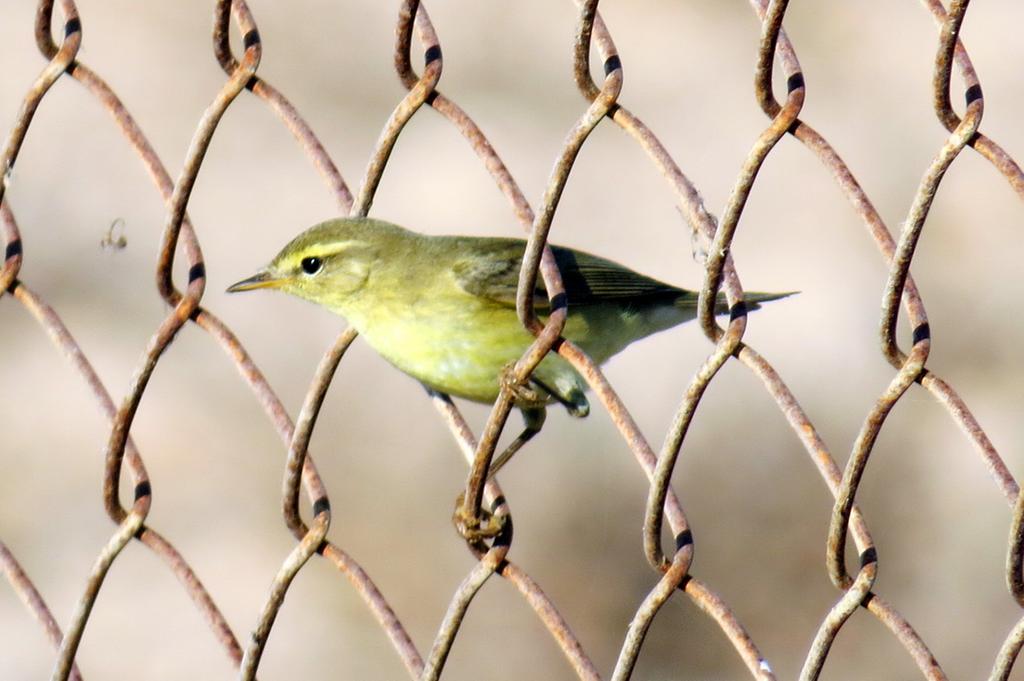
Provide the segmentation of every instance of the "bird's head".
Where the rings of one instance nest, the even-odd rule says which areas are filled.
[[[321,223],[298,235],[281,250],[268,265],[252,276],[229,287],[227,292],[238,292],[266,288],[274,288],[331,308],[343,307],[346,300],[364,288],[375,266],[397,241],[402,241],[407,231],[395,225],[366,218],[342,218]]]

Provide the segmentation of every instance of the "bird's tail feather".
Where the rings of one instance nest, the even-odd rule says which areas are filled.
[[[775,293],[755,292],[744,292],[744,302],[748,311],[759,309],[762,303],[782,299],[800,293],[797,291],[790,291],[788,292]],[[720,293],[716,302],[716,311],[720,313],[728,312],[728,308],[724,293]]]
[[[799,291],[790,291],[779,293],[751,292],[744,292],[744,303],[747,311],[757,310],[761,307],[761,303],[773,301],[794,295]],[[698,292],[694,291],[680,297],[675,304],[679,307],[686,309],[696,309],[698,302]],[[717,314],[723,314],[729,312],[729,307],[724,292],[720,292],[717,297],[715,310]]]

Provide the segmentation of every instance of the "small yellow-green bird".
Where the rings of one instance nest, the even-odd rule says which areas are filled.
[[[525,243],[523,239],[423,235],[378,219],[342,218],[323,222],[296,236],[264,269],[227,289],[231,292],[273,287],[321,305],[346,318],[379,354],[432,390],[488,404],[496,399],[506,368],[520,358],[534,338],[518,320],[515,300]],[[609,260],[569,248],[551,246],[564,286],[569,308],[563,336],[581,347],[596,363],[602,363],[634,341],[695,318],[698,295],[638,273]],[[534,371],[528,385],[514,391],[514,403],[522,410],[529,432],[539,430],[546,404],[557,400],[574,416],[584,417],[590,412],[583,379],[563,358],[549,353]],[[539,278],[534,298],[537,313],[544,317],[550,305],[543,283]],[[790,294],[745,293],[746,309],[757,309],[758,303],[783,297]],[[726,312],[724,298],[720,298],[717,312]]]

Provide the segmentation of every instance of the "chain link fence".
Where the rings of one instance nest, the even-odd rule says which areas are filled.
[[[422,3],[400,2],[395,30],[394,68],[406,92],[388,117],[356,191],[352,191],[327,149],[293,103],[260,75],[264,44],[256,19],[244,0],[219,0],[214,4],[213,56],[224,72],[223,83],[199,118],[180,169],[166,166],[142,128],[106,81],[84,63],[85,17],[71,0],[41,1],[36,13],[35,42],[47,65],[28,90],[3,148],[0,199],[5,257],[0,277],[5,325],[18,305],[35,321],[86,386],[108,422],[103,464],[102,504],[113,526],[66,618],[54,616],[35,573],[19,566],[17,543],[0,544],[0,558],[10,585],[27,607],[23,622],[35,621],[54,646],[53,679],[93,678],[89,667],[75,662],[92,617],[130,544],[141,543],[174,575],[241,679],[255,679],[263,655],[283,624],[274,625],[296,578],[319,560],[335,568],[358,595],[410,679],[456,678],[446,665],[457,643],[468,637],[486,585],[499,577],[532,611],[568,665],[549,673],[583,679],[645,678],[637,668],[653,625],[671,600],[688,600],[706,620],[701,632],[729,643],[736,676],[741,668],[756,679],[788,678],[730,604],[730,593],[715,586],[721,577],[693,565],[698,541],[672,480],[691,429],[700,422],[702,400],[726,366],[739,365],[752,374],[775,405],[836,501],[827,522],[826,570],[836,594],[799,647],[799,679],[818,679],[847,623],[864,619],[902,649],[924,679],[945,679],[943,650],[933,650],[877,581],[881,555],[856,501],[872,455],[895,406],[925,392],[938,402],[985,465],[1012,518],[1005,571],[1011,599],[1024,606],[1024,512],[1017,484],[987,433],[957,391],[928,364],[933,332],[918,288],[909,272],[928,217],[948,170],[963,156],[975,155],[990,163],[1018,197],[1024,196],[1024,173],[1008,153],[980,129],[986,99],[967,51],[958,40],[969,2],[923,0],[935,21],[933,107],[948,136],[935,151],[897,229],[887,225],[841,155],[801,115],[810,87],[783,26],[788,2],[751,2],[762,31],[756,49],[754,100],[768,122],[752,139],[721,214],[710,213],[695,185],[650,126],[629,109],[622,91],[628,55],[620,56],[595,0],[578,2],[573,39],[573,77],[582,102],[539,201],[532,205],[472,114],[438,89],[446,61],[440,39]],[[513,406],[504,390],[478,432],[471,428],[456,405],[444,395],[428,395],[470,468],[465,497],[468,511],[478,512],[481,504],[507,519],[506,529],[494,542],[469,542],[473,564],[450,594],[447,610],[429,641],[416,643],[401,612],[331,526],[341,516],[309,450],[328,387],[357,334],[344,330],[323,357],[294,419],[236,332],[204,303],[209,274],[200,239],[208,226],[189,220],[190,201],[209,150],[233,108],[249,99],[267,108],[289,131],[322,178],[340,214],[368,216],[392,154],[406,127],[431,108],[461,136],[497,185],[529,240],[520,291],[529,291],[539,275],[553,298],[562,292],[560,277],[546,246],[572,169],[587,162],[585,148],[595,128],[619,127],[658,172],[691,234],[685,238],[701,271],[699,328],[714,347],[695,372],[658,447],[643,431],[610,380],[579,348],[561,338],[565,307],[540,320],[524,295],[519,315],[537,340],[513,370],[522,381],[547,353],[556,352],[578,369],[649,481],[644,513],[642,555],[651,569],[645,592],[618,633],[621,642],[614,654],[595,650],[573,631],[588,614],[575,603],[556,602],[515,556],[511,519],[516,497],[485,476]],[[888,384],[863,416],[844,469],[835,459],[837,444],[829,446],[776,367],[749,343],[747,315],[732,246],[761,170],[780,142],[803,145],[832,179],[866,229],[886,270],[877,350],[892,367]],[[47,228],[17,221],[18,155],[32,137],[36,117],[70,79],[100,105],[145,169],[167,208],[155,263],[157,292],[166,305],[124,390],[108,390],[67,317],[34,287],[30,271],[35,233]],[[151,479],[132,434],[173,341],[186,334],[205,334],[217,344],[248,386],[285,448],[282,517],[294,540],[252,620],[232,623],[185,552],[158,530],[153,503],[161,487]],[[1023,616],[997,641],[981,641],[992,679],[1009,679],[1024,638]],[[145,237],[116,221],[102,241],[114,251]],[[475,669],[471,678],[523,678],[496,657],[502,643],[491,641],[499,669]],[[431,568],[429,558],[401,556],[399,543],[390,559],[405,562],[410,576]],[[254,251],[243,237],[236,245],[237,262],[259,263],[270,253]],[[717,292],[726,294],[732,312],[724,325],[713,314]],[[663,87],[674,87],[695,64],[675,64]],[[678,661],[669,678],[697,678],[686,661]],[[116,656],[119,642],[93,640],[88,644]],[[518,458],[540,458],[544,435]],[[4,457],[33,456],[32,452],[4,447]],[[371,455],[375,444],[368,438],[353,447]],[[555,547],[545,553],[551,561],[568,560]],[[902,307],[908,332],[896,333]],[[416,532],[411,524],[379,532]],[[890,480],[887,493],[898,494],[902,483]],[[237,187],[218,187],[220,191],[245,197]],[[16,481],[19,485],[47,485],[47,480]],[[732,416],[742,418],[744,406],[736,404]],[[75,532],[65,519],[58,530]],[[952,105],[963,97],[962,114]],[[714,533],[697,525],[698,536]]]

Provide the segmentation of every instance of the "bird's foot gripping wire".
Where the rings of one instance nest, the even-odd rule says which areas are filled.
[[[475,513],[467,508],[465,501],[466,495],[465,490],[457,498],[452,520],[459,534],[471,544],[481,544],[484,540],[497,539],[502,535],[506,535],[505,542],[510,538],[511,526],[506,513],[489,511],[479,506]],[[541,407],[532,409],[521,409],[524,420],[524,429],[506,449],[493,458],[488,469],[485,481],[489,481],[511,458],[520,448],[540,431],[545,419],[545,409]],[[468,487],[473,488],[472,483],[468,483]]]
[[[506,365],[499,375],[500,387],[511,395],[513,404],[521,408],[534,408],[543,407],[551,398],[548,392],[544,390],[529,377],[523,380],[516,376],[515,363],[513,362]]]
[[[505,531],[508,520],[507,515],[493,513],[486,509],[480,507],[478,515],[474,516],[465,509],[465,493],[463,492],[457,498],[452,518],[452,522],[460,535],[469,543],[476,544],[496,538]]]

